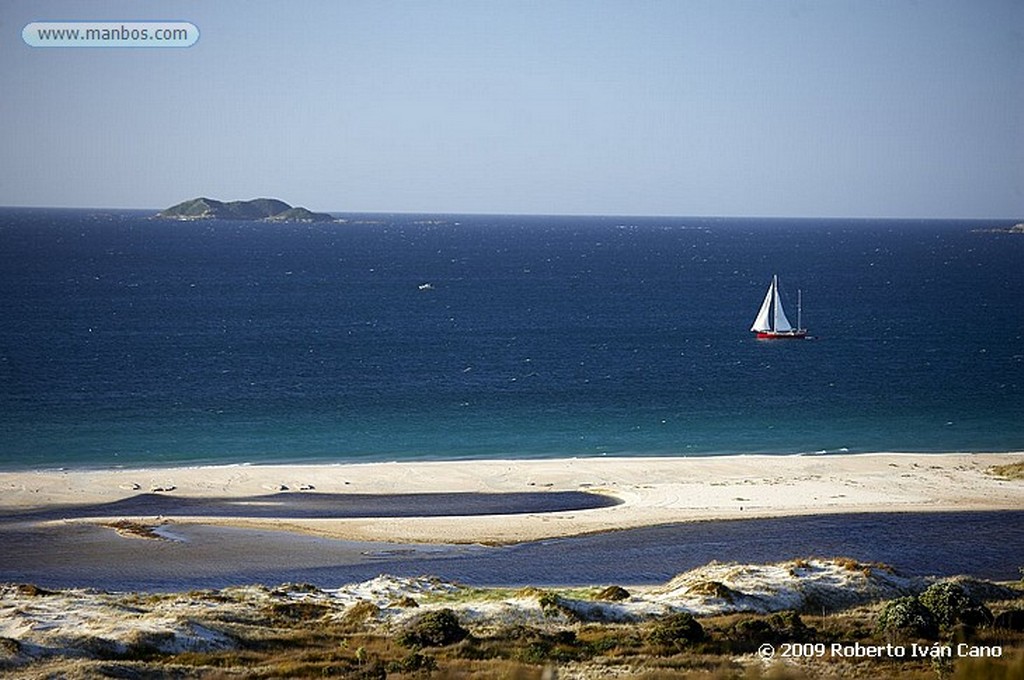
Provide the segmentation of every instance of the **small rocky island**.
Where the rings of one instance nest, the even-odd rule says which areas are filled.
[[[259,198],[251,200],[224,202],[204,197],[200,197],[177,204],[158,213],[156,218],[188,221],[210,219],[237,220],[257,220],[275,222],[326,222],[336,220],[330,214],[313,212],[303,207],[293,207],[281,200],[268,198]]]
[[[1011,227],[999,228],[995,228],[975,229],[974,232],[994,233],[1024,234],[1024,222],[1015,224]]]

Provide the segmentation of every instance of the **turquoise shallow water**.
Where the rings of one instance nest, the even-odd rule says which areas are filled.
[[[0,468],[253,462],[570,456],[1024,449],[1024,237],[971,231],[994,224],[970,222],[672,218],[349,215],[345,223],[325,225],[155,221],[143,213],[2,209],[0,221]],[[794,320],[796,290],[803,289],[803,318],[815,341],[757,342],[748,331],[772,274],[777,274]]]

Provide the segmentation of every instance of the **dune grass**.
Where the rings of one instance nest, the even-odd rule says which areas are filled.
[[[1001,645],[1005,655],[996,659],[956,659],[940,669],[928,659],[902,660],[879,659],[849,660],[826,657],[785,663],[763,661],[756,655],[759,644],[806,641],[882,644],[886,643],[876,624],[878,604],[824,617],[789,613],[765,615],[733,614],[686,620],[685,635],[674,636],[679,623],[668,619],[635,624],[578,623],[555,630],[513,625],[501,630],[442,639],[438,646],[419,645],[401,627],[390,630],[320,616],[320,611],[293,610],[273,612],[274,616],[224,624],[238,643],[235,648],[203,652],[122,654],[103,659],[61,660],[60,672],[70,673],[67,664],[76,664],[76,672],[85,676],[115,672],[132,676],[218,678],[505,678],[538,679],[544,677],[635,677],[650,680],[799,680],[805,678],[890,678],[970,680],[1024,680],[1024,633],[987,628],[950,632],[947,641],[966,640],[975,645]],[[23,668],[37,678],[47,674],[48,663]],[[999,604],[1003,607],[1023,607],[1024,598]],[[550,675],[554,667],[564,671],[558,676]],[[15,679],[19,668],[7,667]]]
[[[1019,480],[1024,479],[1024,462],[1019,462],[1010,464],[995,466],[989,468],[989,473],[1002,478],[1014,480]]]

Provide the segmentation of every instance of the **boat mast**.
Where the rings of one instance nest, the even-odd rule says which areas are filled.
[[[798,289],[798,319],[797,330],[802,329],[802,293],[801,289]]]
[[[777,275],[773,275],[772,288],[772,308],[773,312],[772,314],[771,331],[774,333],[777,329],[777,325],[779,302],[779,294],[777,280]]]

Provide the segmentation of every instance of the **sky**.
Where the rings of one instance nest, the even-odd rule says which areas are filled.
[[[1019,0],[408,0],[270,1],[262,0],[3,0],[0,11],[0,205],[108,208],[162,208],[197,195],[228,200],[271,196],[318,211],[375,212],[950,218],[1024,218],[1024,3]],[[189,48],[33,48],[22,40],[22,29],[33,20],[189,20],[202,34]]]

